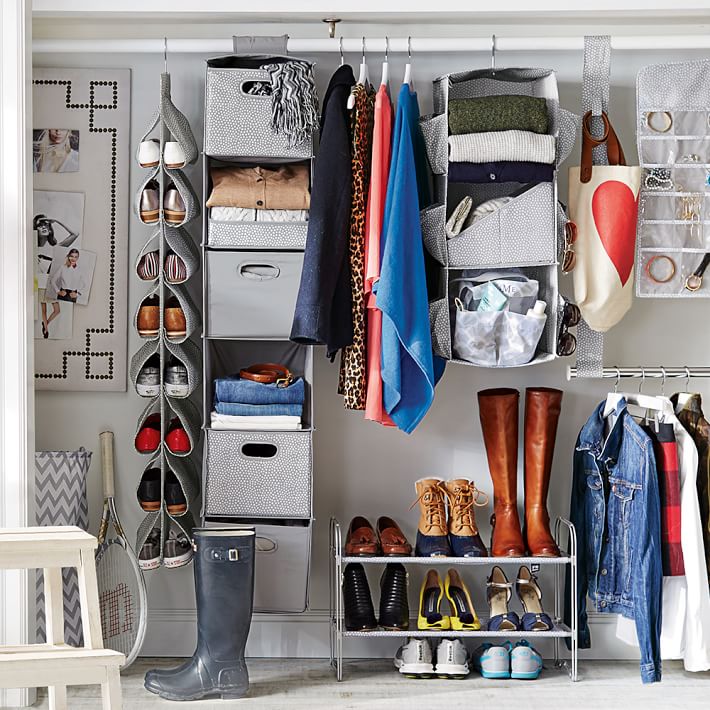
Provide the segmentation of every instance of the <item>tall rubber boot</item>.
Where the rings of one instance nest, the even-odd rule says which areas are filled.
[[[550,531],[550,522],[547,506],[547,501],[555,442],[563,394],[562,390],[547,388],[527,388],[526,393],[524,433],[524,466],[525,506],[524,537],[530,555],[542,557],[556,557],[561,554]]]
[[[198,637],[196,650],[192,658],[177,668],[164,670],[156,669],[147,671],[144,684],[146,689],[168,700],[189,701],[213,695],[226,699],[239,699],[247,693],[249,681],[244,652],[251,623],[254,580],[255,529],[197,528],[192,532],[195,545],[194,566],[196,596]]]
[[[479,413],[494,494],[494,512],[491,518],[492,532],[491,555],[495,557],[522,557],[525,552],[517,506],[518,416],[519,391],[502,388],[485,390],[478,393]]]

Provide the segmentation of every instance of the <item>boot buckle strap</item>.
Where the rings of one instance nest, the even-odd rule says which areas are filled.
[[[238,561],[239,559],[239,554],[238,549],[229,549],[228,552],[228,558],[230,562]]]

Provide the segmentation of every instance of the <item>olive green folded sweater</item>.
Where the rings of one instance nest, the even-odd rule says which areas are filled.
[[[494,95],[476,98],[450,99],[449,104],[449,129],[451,135],[512,130],[520,130],[543,134],[548,132],[548,117],[546,99],[522,95]]]

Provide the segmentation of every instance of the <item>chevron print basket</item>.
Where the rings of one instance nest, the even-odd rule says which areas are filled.
[[[89,524],[86,484],[92,453],[82,448],[76,451],[35,451],[35,488],[36,524],[42,526],[73,525],[86,530]],[[63,569],[65,626],[65,642],[72,646],[83,646],[80,601],[76,569]],[[45,624],[43,578],[42,571],[38,569],[36,583],[37,642],[45,642]]]

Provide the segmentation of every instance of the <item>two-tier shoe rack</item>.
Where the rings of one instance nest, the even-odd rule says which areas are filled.
[[[408,637],[437,639],[448,638],[474,639],[483,642],[497,638],[516,639],[549,639],[553,641],[555,667],[567,669],[571,681],[578,681],[577,588],[577,541],[575,527],[567,520],[558,516],[554,526],[554,535],[560,549],[564,549],[562,535],[566,530],[568,538],[568,554],[553,558],[537,557],[405,557],[379,556],[365,557],[344,555],[341,526],[335,517],[330,520],[330,660],[338,681],[343,680],[343,641],[354,638],[383,638],[404,640]],[[482,629],[477,631],[460,631],[418,630],[416,617],[410,620],[410,629],[398,631],[380,629],[368,631],[346,631],[344,623],[343,568],[349,563],[359,563],[366,566],[400,563],[407,567],[411,565],[431,567],[482,567],[521,565],[553,570],[554,588],[553,629],[549,631],[530,632],[522,631],[487,631],[487,619],[481,618]],[[571,627],[562,622],[564,595],[563,587],[566,567],[570,572],[569,597],[569,608],[571,612]],[[570,654],[568,659],[562,659],[560,642],[569,639]]]

